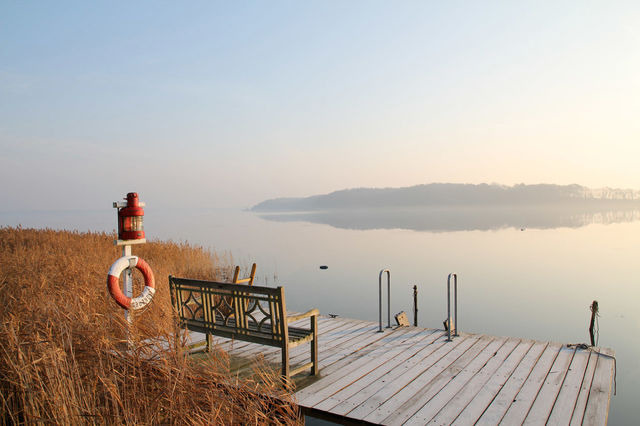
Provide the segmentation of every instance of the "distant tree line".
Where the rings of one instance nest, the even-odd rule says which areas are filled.
[[[567,185],[541,184],[531,185],[520,184],[512,186],[493,184],[469,184],[433,183],[400,188],[361,188],[340,190],[328,194],[299,198],[277,198],[264,201],[254,206],[251,210],[258,211],[308,211],[340,209],[447,206],[490,206],[509,205],[582,204],[640,203],[640,191],[625,189],[602,188],[598,189],[591,189],[577,184]]]

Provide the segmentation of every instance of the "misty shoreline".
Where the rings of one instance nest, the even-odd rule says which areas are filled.
[[[505,186],[494,184],[451,184],[435,183],[401,188],[364,188],[340,190],[327,194],[296,198],[276,198],[263,201],[250,208],[255,212],[302,212],[365,208],[379,210],[387,208],[463,208],[474,207],[506,208],[527,206],[532,208],[547,207],[578,207],[582,209],[624,209],[630,206],[640,207],[640,191],[625,189],[617,189],[607,188],[593,189],[578,185],[554,185],[550,184]]]

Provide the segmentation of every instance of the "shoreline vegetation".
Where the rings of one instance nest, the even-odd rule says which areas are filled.
[[[0,232],[0,302],[1,306],[0,341],[0,415],[4,424],[40,423],[87,424],[259,424],[266,423],[297,424],[301,422],[298,408],[291,394],[281,387],[277,375],[257,365],[253,376],[240,380],[230,373],[230,360],[224,352],[218,350],[208,357],[188,357],[183,347],[174,343],[174,320],[168,288],[168,275],[205,279],[229,279],[233,266],[231,258],[221,258],[206,249],[186,243],[152,242],[134,247],[133,252],[146,260],[154,271],[157,291],[153,301],[143,312],[135,316],[130,332],[132,347],[126,345],[127,327],[121,310],[106,292],[106,278],[109,267],[121,254],[121,247],[114,247],[112,234],[1,227]],[[134,294],[139,294],[144,284],[139,273],[134,273]]]

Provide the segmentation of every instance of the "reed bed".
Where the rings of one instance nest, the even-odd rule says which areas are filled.
[[[113,245],[113,236],[105,233],[29,229],[0,227],[0,418],[3,424],[256,424],[297,424],[301,422],[298,409],[292,397],[269,370],[258,368],[252,378],[240,380],[230,374],[228,356],[220,351],[194,361],[174,339],[174,321],[168,287],[168,274],[205,279],[228,279],[234,266],[229,256],[221,258],[202,247],[170,242],[153,242],[133,248],[134,254],[144,257],[155,273],[157,293],[145,311],[135,316],[131,327],[124,321],[123,312],[107,294],[106,275],[110,264],[121,255],[121,249]],[[134,274],[134,294],[139,294],[143,285],[141,278]]]

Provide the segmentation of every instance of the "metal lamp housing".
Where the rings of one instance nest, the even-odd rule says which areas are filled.
[[[126,196],[127,205],[118,210],[118,236],[120,240],[136,240],[145,239],[144,224],[143,225],[144,213],[144,209],[140,205],[137,193],[131,192]]]

